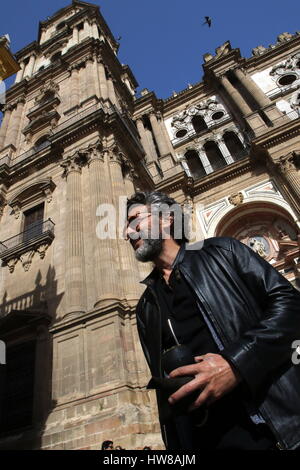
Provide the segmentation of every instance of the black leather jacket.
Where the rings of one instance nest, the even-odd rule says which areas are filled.
[[[294,449],[300,445],[300,365],[292,365],[292,342],[300,339],[300,293],[268,263],[246,246],[233,238],[211,238],[204,241],[202,246],[181,247],[176,265],[196,294],[201,312],[217,343],[222,349],[221,354],[236,367],[243,379],[245,399],[251,402],[263,417],[278,440],[278,446],[283,449]],[[148,285],[137,306],[137,324],[141,343],[153,377],[162,377],[161,364],[161,331],[160,308],[152,286],[157,272],[156,267],[143,282]],[[162,405],[158,392],[158,403],[161,425],[165,424],[161,415]]]

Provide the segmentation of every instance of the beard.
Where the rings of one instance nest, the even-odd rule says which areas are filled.
[[[135,256],[138,261],[145,262],[153,261],[161,252],[163,247],[162,240],[161,238],[157,239],[145,239],[147,238],[143,239],[143,243],[140,247],[136,249],[135,254]]]

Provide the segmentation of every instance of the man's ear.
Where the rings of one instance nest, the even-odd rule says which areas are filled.
[[[167,214],[163,214],[161,218],[161,227],[163,232],[168,234],[169,235],[170,235],[172,231],[172,227],[174,223],[174,216],[171,214],[165,215]]]

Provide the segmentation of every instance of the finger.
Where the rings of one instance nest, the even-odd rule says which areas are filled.
[[[199,408],[200,406],[207,405],[210,403],[210,393],[207,387],[200,393],[200,394],[195,401],[188,409],[189,412],[191,412]]]
[[[204,356],[195,356],[194,358],[195,362],[200,362],[204,360]]]
[[[170,404],[173,404],[190,394],[199,389],[201,389],[205,386],[205,381],[196,377],[196,378],[192,380],[178,389],[175,393],[170,396],[168,400]]]
[[[174,377],[190,375],[195,375],[205,371],[204,370],[202,367],[201,363],[197,363],[186,366],[183,366],[173,370],[174,371],[171,371],[169,375],[170,377]]]

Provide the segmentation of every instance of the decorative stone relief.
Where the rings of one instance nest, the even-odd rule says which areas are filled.
[[[239,205],[243,203],[244,197],[242,193],[240,192],[236,193],[238,194],[231,195],[228,199],[229,203],[235,206]]]
[[[37,247],[36,250],[39,254],[41,259],[43,259],[45,256],[46,250],[48,249],[49,245],[50,244],[47,243],[43,244]]]
[[[196,104],[186,106],[184,110],[175,114],[172,119],[171,124],[175,137],[179,138],[183,137],[188,133],[195,133],[192,120],[195,116],[199,116],[203,118],[209,128],[217,122],[228,117],[228,113],[220,99],[216,96],[204,101],[202,101]],[[186,133],[182,132],[183,136],[177,134],[181,131],[186,131]]]
[[[16,263],[17,265],[18,259],[19,258],[13,258],[8,261],[7,262],[7,263],[9,270],[10,273],[13,273]]]
[[[216,60],[228,54],[232,49],[230,42],[231,41],[227,41],[215,49],[215,51],[216,55],[214,57],[213,55],[208,53],[203,56],[205,63],[207,63],[213,60]]]
[[[295,161],[295,157],[294,153],[291,153],[286,156],[281,157],[278,163],[278,165],[282,173],[286,173],[293,170],[296,170]]]
[[[32,260],[33,257],[35,252],[34,250],[30,250],[30,251],[24,253],[20,255],[20,259],[22,263],[24,270],[24,271],[28,271],[30,267]]]

